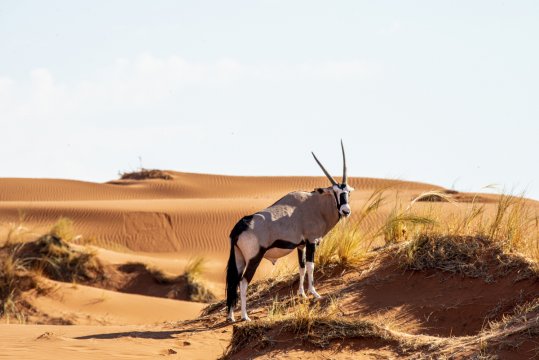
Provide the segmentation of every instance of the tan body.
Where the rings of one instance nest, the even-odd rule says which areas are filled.
[[[253,258],[260,251],[260,247],[267,249],[264,255],[265,258],[273,262],[279,258],[287,255],[295,249],[269,248],[277,240],[282,240],[297,244],[302,249],[301,241],[307,241],[314,243],[327,234],[336,224],[339,220],[339,215],[334,197],[329,192],[295,192],[289,193],[271,206],[254,214],[250,228],[241,234],[236,245],[240,249],[243,256],[248,259]]]

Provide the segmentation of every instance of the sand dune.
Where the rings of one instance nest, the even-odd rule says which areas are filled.
[[[159,323],[173,319],[180,320],[190,319],[196,317],[205,305],[199,303],[122,293],[76,284],[69,284],[48,280],[44,283],[52,288],[45,296],[36,296],[30,292],[27,298],[31,304],[44,313],[51,317],[60,318],[75,324],[130,325]]]
[[[97,239],[98,245],[148,252],[197,252],[201,250],[212,252],[226,251],[228,244],[228,232],[239,218],[270,205],[289,191],[300,190],[310,191],[317,187],[327,186],[327,179],[320,177],[242,177],[166,172],[172,174],[173,180],[118,180],[103,184],[65,180],[39,179],[0,179],[0,217],[3,223],[18,223],[22,217],[25,226],[37,232],[45,230],[60,217],[68,217],[74,221],[77,232]],[[433,185],[402,181],[365,178],[351,178],[350,183],[358,190],[352,198],[353,205],[361,203],[376,189],[385,188],[409,197],[421,192],[440,188]]]
[[[29,240],[48,230],[61,216],[73,220],[75,232],[83,236],[75,242],[92,249],[103,263],[116,266],[128,263],[143,263],[176,275],[182,274],[190,260],[201,255],[206,259],[203,277],[210,290],[220,298],[224,297],[224,273],[229,247],[228,234],[238,219],[270,205],[289,191],[298,190],[310,191],[318,187],[326,187],[328,182],[324,177],[250,177],[182,173],[168,171],[172,179],[118,180],[102,183],[52,179],[0,179],[0,242],[4,241],[10,229],[20,225]],[[76,324],[72,326],[0,325],[0,344],[9,358],[41,359],[45,353],[81,358],[145,358],[163,355],[179,355],[183,358],[215,358],[221,355],[230,340],[231,328],[204,324],[204,330],[197,330],[196,325],[182,325],[183,331],[173,326],[178,321],[197,318],[204,304],[136,294],[121,293],[89,286],[44,280],[52,290],[45,294],[25,293],[25,299],[38,312],[28,317],[27,323],[60,322]],[[472,280],[445,282],[445,277],[434,274],[427,278],[396,273],[385,273],[381,270],[372,278],[347,274],[342,278],[351,283],[363,284],[345,289],[349,295],[344,303],[349,313],[363,313],[369,316],[385,316],[401,324],[408,332],[435,335],[467,335],[476,332],[489,309],[495,308],[497,297],[513,298],[496,287],[484,288]],[[407,204],[419,194],[434,190],[451,194],[455,203],[439,201],[414,204],[421,209],[433,209],[448,217],[466,210],[465,204],[473,201],[483,204],[487,212],[495,211],[497,195],[453,193],[435,185],[407,181],[364,178],[351,178],[350,183],[356,189],[351,198],[352,209],[360,209],[374,192],[384,188],[386,201],[377,212],[365,219],[365,226],[375,228],[383,223],[398,201]],[[394,351],[375,346],[346,355],[355,358],[395,357]],[[436,298],[421,299],[421,291],[426,290],[430,295],[447,290],[447,286],[457,298],[446,297],[442,305],[434,308],[428,304]],[[258,269],[255,280],[271,275],[277,268],[265,260]],[[525,292],[535,294],[535,282],[519,284]],[[318,289],[325,293],[335,292],[334,283],[328,282]],[[459,312],[476,318],[458,326]],[[462,303],[457,312],[448,311],[452,300]],[[301,358],[305,349],[287,349],[292,354]],[[267,310],[261,308],[254,310],[253,319]],[[296,264],[296,255],[281,260]],[[331,355],[331,351],[316,355],[323,358]],[[539,203],[528,201],[536,209]],[[511,289],[510,280],[503,288]],[[269,354],[279,358],[279,353]],[[398,284],[409,284],[404,288]],[[476,303],[485,305],[482,309]]]

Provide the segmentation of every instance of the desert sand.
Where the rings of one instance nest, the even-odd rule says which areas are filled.
[[[205,261],[202,279],[219,300],[224,296],[224,272],[229,249],[228,233],[239,218],[270,205],[289,191],[300,190],[310,191],[327,185],[326,177],[248,177],[196,174],[167,171],[171,179],[116,180],[105,183],[97,183],[69,180],[0,178],[0,241],[5,241],[12,230],[18,228],[27,240],[47,232],[58,219],[64,217],[72,220],[75,234],[73,245],[91,249],[102,262],[114,269],[129,263],[144,263],[178,277],[193,257],[202,256]],[[223,322],[225,316],[216,312],[202,319],[198,318],[206,304],[158,294],[148,283],[143,283],[131,293],[118,287],[58,281],[42,278],[49,290],[43,294],[33,291],[25,291],[24,298],[37,313],[22,319],[2,319],[0,334],[1,357],[8,359],[61,359],[65,358],[96,359],[124,358],[128,359],[168,357],[186,359],[214,359],[224,354],[232,336],[232,325]],[[438,337],[470,337],[482,330],[486,318],[498,319],[517,302],[531,301],[539,295],[539,286],[536,280],[514,281],[518,275],[501,279],[493,285],[478,279],[460,279],[433,271],[418,274],[405,272],[389,260],[381,265],[377,261],[387,255],[381,255],[360,265],[360,271],[347,271],[321,276],[318,291],[323,295],[342,293],[342,314],[351,317],[359,316],[392,322],[402,333]],[[360,209],[375,191],[384,189],[390,201],[365,220],[367,226],[375,227],[382,223],[399,200],[407,204],[420,194],[431,191],[447,192],[457,199],[456,203],[442,201],[418,203],[416,207],[434,207],[448,216],[466,210],[458,204],[473,200],[482,203],[487,210],[495,211],[497,195],[456,193],[434,185],[407,181],[352,177],[349,182],[356,189],[351,198],[351,209]],[[379,340],[357,340],[340,346],[332,343],[326,350],[297,346],[277,346],[271,351],[246,350],[234,357],[303,358],[307,350],[312,358],[396,358],[402,356],[395,348]],[[264,260],[254,279],[259,280],[274,276],[276,267]],[[264,318],[267,312],[264,302],[253,306],[251,319]],[[523,341],[527,354],[517,358],[534,358],[533,344]],[[280,262],[295,264],[296,257],[294,253]],[[537,202],[529,200],[530,206],[539,210]],[[359,215],[355,211],[350,223]],[[284,297],[289,288],[280,291]]]

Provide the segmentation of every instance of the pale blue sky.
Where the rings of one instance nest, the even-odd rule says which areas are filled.
[[[536,157],[539,152],[539,1],[530,1],[170,1],[0,1],[0,113],[2,162],[0,177],[48,177],[103,181],[114,179],[119,171],[137,169],[140,155],[144,167],[196,172],[250,175],[321,175],[310,155],[312,149],[336,175],[341,169],[339,139],[344,138],[351,175],[417,180],[462,190],[478,190],[489,183],[526,191],[529,196],[539,199],[539,172]]]

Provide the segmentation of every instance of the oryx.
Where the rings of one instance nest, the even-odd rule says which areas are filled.
[[[263,257],[275,263],[277,259],[286,255],[297,248],[299,263],[299,295],[306,297],[304,289],[305,265],[308,273],[308,290],[316,298],[320,298],[313,285],[314,258],[315,246],[338,222],[341,218],[350,216],[349,193],[354,189],[347,184],[347,171],[344,147],[341,140],[341,145],[343,161],[343,176],[340,184],[330,175],[313,153],[313,157],[333,186],[325,188],[318,188],[311,192],[298,191],[289,193],[269,207],[254,214],[244,217],[235,225],[230,234],[231,249],[227,266],[226,283],[228,319],[234,322],[234,308],[237,302],[237,289],[239,284],[241,299],[241,317],[245,320],[249,320],[246,309],[246,299],[247,287]]]

